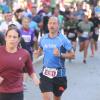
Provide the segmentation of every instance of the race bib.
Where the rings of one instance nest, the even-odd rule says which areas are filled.
[[[88,35],[89,37],[88,32],[83,32],[82,37],[88,37]]]
[[[70,38],[74,38],[75,37],[75,33],[69,33],[68,36]]]
[[[31,36],[29,35],[22,35],[23,38],[25,42],[30,42],[31,40]]]
[[[57,69],[51,68],[44,68],[43,73],[43,75],[48,77],[52,79],[53,78],[57,76]]]

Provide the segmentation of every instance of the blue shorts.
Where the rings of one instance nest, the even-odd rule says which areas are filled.
[[[83,42],[90,39],[88,38],[90,37],[84,38],[86,37],[79,37],[79,42]]]

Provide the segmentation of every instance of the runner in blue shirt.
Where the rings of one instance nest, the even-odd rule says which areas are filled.
[[[54,100],[60,100],[62,94],[67,87],[67,82],[66,71],[64,61],[65,63],[65,58],[74,58],[74,52],[72,50],[72,46],[70,41],[62,34],[58,32],[59,28],[59,25],[57,17],[51,16],[53,17],[50,17],[48,24],[49,33],[45,35],[45,36],[41,38],[40,42],[40,46],[38,50],[34,53],[39,55],[41,52],[42,50],[44,54],[43,66],[42,71],[40,74],[40,89],[42,93],[43,99],[44,100],[51,100],[52,96],[51,97],[52,93],[54,97]]]

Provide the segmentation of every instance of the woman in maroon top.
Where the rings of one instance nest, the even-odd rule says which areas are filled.
[[[20,41],[20,34],[18,30],[16,29],[9,29],[6,34],[5,39],[6,42],[5,46],[0,46],[0,100],[23,100],[23,68],[26,67],[29,75],[30,75],[36,85],[40,84],[39,83],[39,81],[33,68],[31,59],[29,53],[25,50],[21,48],[18,48],[18,45]]]

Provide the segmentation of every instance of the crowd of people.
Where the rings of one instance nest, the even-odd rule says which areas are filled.
[[[14,11],[11,10],[7,5],[6,9],[2,9],[1,13],[3,17],[0,20],[0,53],[1,57],[0,62],[0,100],[23,100],[23,73],[28,73],[32,78],[35,84],[38,85],[40,89],[42,94],[43,100],[51,100],[52,94],[54,100],[61,100],[61,97],[64,91],[67,87],[67,80],[65,64],[65,59],[69,59],[70,60],[75,59],[75,56],[77,56],[76,51],[78,43],[79,41],[79,51],[84,53],[83,59],[83,63],[86,64],[87,62],[88,50],[89,46],[91,50],[91,56],[93,57],[95,53],[95,52],[98,48],[97,44],[100,31],[100,1],[99,1],[96,7],[94,7],[86,2],[74,3],[73,3],[69,5],[64,5],[65,11],[61,11],[58,3],[54,8],[50,8],[50,5],[49,5],[45,3],[42,4],[42,8],[37,9],[37,5],[33,2],[30,8],[26,7],[24,8],[26,9],[19,8]],[[43,66],[40,75],[40,81],[37,77],[36,73],[32,64],[33,59],[34,61],[34,56],[37,57],[41,55],[42,54],[44,55]]]
[[[99,35],[100,19],[99,21],[100,15],[100,10],[99,12],[100,6],[100,2],[97,3],[97,6],[93,7],[93,6],[85,2],[82,2],[78,3],[73,3],[69,5],[65,5],[64,7],[65,11],[61,11],[60,8],[59,4],[56,5],[56,7],[52,8],[51,9],[49,4],[43,3],[41,8],[37,8],[37,5],[33,3],[32,3],[30,7],[28,7],[28,6],[23,9],[21,8],[19,8],[13,11],[7,6],[4,10],[2,9],[1,13],[3,16],[2,20],[0,20],[0,33],[2,33],[4,35],[7,30],[9,25],[12,24],[16,25],[16,27],[20,30],[21,34],[21,36],[24,41],[22,41],[22,47],[26,49],[30,52],[31,56],[32,60],[33,59],[32,54],[34,50],[38,48],[38,44],[40,37],[41,37],[45,34],[48,34],[48,25],[47,27],[49,17],[51,16],[55,16],[58,18],[59,22],[59,32],[60,32],[64,33],[69,40],[71,40],[74,50],[75,52],[76,50],[77,44],[77,40],[78,40],[80,47],[79,51],[83,51],[84,56],[83,57],[83,62],[86,63],[87,59],[89,45],[90,45],[91,51],[91,56],[94,56],[95,52],[97,49],[97,43]],[[29,33],[31,34],[28,34]]]

